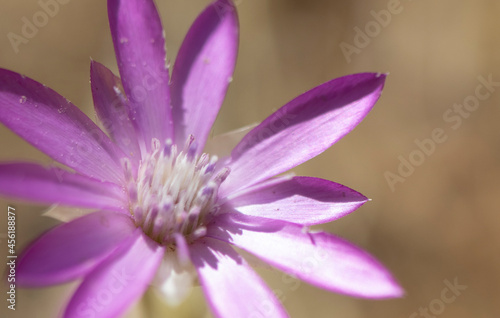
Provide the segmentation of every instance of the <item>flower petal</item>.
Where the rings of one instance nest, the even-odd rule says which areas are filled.
[[[380,263],[367,253],[342,239],[326,233],[309,233],[304,231],[302,226],[291,223],[228,213],[220,216],[208,230],[208,236],[229,242],[255,255],[276,267],[309,283],[325,289],[357,297],[376,298],[402,297],[403,292],[391,275]]]
[[[217,0],[204,10],[192,25],[179,51],[173,70],[171,87],[173,111],[176,133],[176,140],[178,144],[182,145],[190,134],[194,135],[201,151],[223,101],[235,67],[238,48],[238,35],[239,31],[237,14],[231,0]]]
[[[118,317],[136,300],[144,293],[153,277],[162,259],[165,249],[147,237],[140,229],[136,229],[132,237],[121,245],[119,249],[86,276],[67,306],[64,317],[78,317],[82,315],[105,318]]]
[[[221,187],[221,195],[227,195],[243,187],[251,185],[286,171],[310,159],[324,151],[354,128],[366,115],[371,109],[379,97],[385,81],[385,75],[372,73],[362,73],[342,77],[323,84],[303,94],[291,101],[265,120],[248,134],[243,139],[235,148],[232,153],[231,173]]]
[[[109,212],[96,212],[56,227],[43,235],[22,252],[18,260],[17,275],[16,280],[20,285],[37,287],[62,283],[82,276],[88,273],[133,233],[135,226],[130,218],[121,214]]]
[[[191,259],[197,270],[200,282],[209,304],[216,316],[222,318],[245,317],[288,317],[278,300],[261,279],[248,265],[244,259],[227,244],[213,239],[205,238],[191,245]]]
[[[367,198],[361,194],[349,188],[337,183],[322,179],[310,177],[295,177],[276,184],[268,184],[230,200],[229,204],[241,213],[248,215],[280,220],[305,225],[311,225],[324,223],[332,221],[352,212],[367,201]]]
[[[11,71],[0,69],[0,122],[40,150],[55,160],[85,175],[102,180],[113,181],[119,181],[123,179],[123,175],[119,160],[126,155],[106,136],[104,132],[73,104],[49,88],[33,80]]]
[[[110,26],[119,68],[124,89],[130,101],[129,115],[142,139],[140,143],[141,149],[150,151],[152,138],[156,138],[163,142],[168,138],[173,138],[173,129],[170,106],[170,96],[168,84],[169,76],[166,60],[165,44],[161,22],[153,0],[108,0],[108,11]]]
[[[56,167],[48,168],[35,164],[27,163],[5,163],[0,165],[0,195],[12,197],[19,199],[35,202],[52,204],[56,203],[80,207],[111,210],[112,211],[126,211],[127,196],[121,187],[113,183],[99,181],[85,176],[72,173]]]
[[[100,121],[110,136],[121,149],[132,159],[137,163],[140,159],[140,151],[135,130],[128,116],[129,102],[122,91],[122,87],[121,80],[103,65],[95,61],[91,61],[91,86],[95,109]]]

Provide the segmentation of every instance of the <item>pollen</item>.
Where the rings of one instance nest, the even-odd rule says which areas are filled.
[[[142,159],[135,173],[130,161],[126,159],[122,162],[126,178],[130,212],[137,226],[142,228],[144,233],[160,244],[175,248],[180,247],[205,235],[207,221],[218,212],[217,197],[218,190],[221,184],[226,178],[230,171],[228,167],[219,167],[218,158],[204,153],[197,156],[194,138],[191,134],[187,140],[183,149],[179,151],[178,147],[169,139],[163,144],[157,139],[152,140],[151,152]]]

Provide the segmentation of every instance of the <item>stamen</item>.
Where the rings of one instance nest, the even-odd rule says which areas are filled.
[[[167,157],[171,155],[172,149],[172,140],[170,139],[168,139],[165,144],[165,146],[163,152],[165,157]]]
[[[194,143],[195,139],[193,135],[189,135],[187,140],[185,144],[185,146],[183,152],[186,153],[187,153],[193,143]]]
[[[138,197],[137,188],[133,183],[129,183],[128,186],[128,191],[129,199],[134,202],[137,201]]]
[[[201,211],[201,207],[199,206],[195,206],[189,211],[188,215],[188,219],[187,222],[184,222],[182,231],[184,232],[191,225],[192,228],[196,228],[196,226],[198,222]]]
[[[140,224],[143,220],[143,211],[142,207],[138,206],[137,205],[134,209],[133,213],[136,224]]]
[[[155,207],[152,207],[146,217],[145,221],[143,225],[143,229],[147,232],[149,232],[150,228],[154,225],[154,222],[156,218],[158,215],[159,210],[158,207],[154,206]]]
[[[211,173],[214,171],[218,160],[217,156],[213,156],[211,160],[210,159],[210,164],[206,166],[205,171],[206,174]]]
[[[155,218],[152,231],[152,238],[158,238],[158,237],[161,233],[165,220],[163,219],[161,215],[159,215],[159,216]]]
[[[200,157],[197,164],[196,165],[196,169],[197,171],[201,169],[202,167],[206,165],[209,159],[209,158],[208,154],[204,153],[200,156]]]
[[[128,182],[132,180],[133,178],[132,164],[128,158],[122,158],[121,160],[121,164],[124,172],[125,180]]]
[[[175,241],[177,248],[177,253],[179,260],[180,264],[183,265],[189,262],[189,251],[185,237],[181,235],[177,232],[174,236]]]
[[[197,150],[197,146],[196,142],[193,142],[189,147],[188,151],[187,152],[187,157],[189,161],[193,161],[193,160],[195,157]]]
[[[153,138],[152,141],[152,145],[153,155],[157,154],[161,147],[160,141],[156,138]]]
[[[189,236],[189,240],[193,241],[206,235],[207,231],[206,227],[199,227]]]
[[[122,162],[128,182],[127,187],[130,203],[130,209],[136,224],[143,229],[144,233],[161,244],[178,249],[179,257],[189,257],[186,250],[182,252],[181,244],[189,244],[193,240],[206,234],[205,224],[218,212],[217,199],[218,189],[230,173],[230,169],[226,167],[219,169],[217,165],[217,157],[206,154],[197,155],[197,145],[194,138],[191,134],[187,139],[182,151],[178,152],[177,146],[168,138],[163,146],[158,139],[152,139],[150,154],[145,156],[139,165],[136,180],[133,176],[132,165],[127,159]]]
[[[227,167],[225,167],[218,173],[214,180],[220,185],[228,176],[230,172],[230,169]]]

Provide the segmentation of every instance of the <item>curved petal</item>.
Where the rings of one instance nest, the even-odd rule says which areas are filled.
[[[310,177],[296,177],[274,184],[268,184],[261,187],[256,187],[250,192],[245,193],[230,200],[229,204],[238,211],[244,214],[254,216],[280,220],[305,225],[310,225],[326,223],[342,217],[353,211],[369,200],[361,194],[343,185],[322,179]]]
[[[231,243],[259,257],[275,267],[316,286],[329,290],[357,297],[376,298],[402,297],[403,292],[391,275],[381,264],[366,252],[338,237],[325,233],[309,233],[304,231],[302,226],[291,223],[228,213],[220,216],[208,230],[208,236]]]
[[[261,279],[248,265],[244,259],[227,244],[207,237],[195,243],[190,248],[191,259],[197,270],[201,285],[211,308],[217,317],[223,318],[244,317],[288,317],[278,300]]]
[[[136,229],[132,237],[121,245],[119,249],[86,276],[67,306],[64,317],[79,317],[83,315],[90,317],[118,317],[135,301],[144,293],[153,277],[161,261],[165,250],[157,243],[148,238],[140,229]]]
[[[109,212],[97,212],[58,226],[43,235],[22,252],[18,260],[17,275],[16,279],[19,285],[37,287],[63,283],[84,276],[109,255],[125,240],[132,235],[136,227],[130,218],[121,214]]]
[[[33,80],[8,70],[0,69],[0,122],[40,150],[55,160],[83,174],[97,179],[117,182],[123,180],[123,175],[120,163],[120,159],[126,155],[108,138],[104,132],[73,104],[49,88]]]
[[[150,151],[152,138],[156,138],[163,142],[168,138],[173,139],[173,129],[170,106],[169,79],[168,69],[166,65],[166,57],[165,44],[161,22],[153,0],[108,0],[108,16],[118,64],[124,89],[130,101],[129,116],[141,138],[140,143],[141,149]]]
[[[385,75],[370,73],[362,73],[342,77],[323,84],[299,96],[281,108],[265,120],[242,139],[232,152],[231,173],[221,187],[221,195],[227,195],[243,187],[251,185],[286,171],[310,159],[324,151],[354,128],[366,115],[371,109],[379,97],[385,81]]]
[[[126,206],[128,199],[124,190],[119,186],[113,183],[103,182],[84,176],[72,173],[56,167],[48,168],[35,164],[27,163],[5,163],[0,165],[0,195],[2,195],[35,202],[52,204],[56,203],[80,207],[111,210],[112,211],[126,211]]]
[[[178,53],[172,74],[171,91],[172,96],[173,116],[175,124],[177,144],[183,145],[187,137],[191,134],[196,138],[200,151],[202,150],[220,107],[223,101],[235,67],[238,48],[238,20],[235,7],[230,0],[217,0],[204,10],[192,25]]]
[[[118,146],[137,164],[140,159],[140,151],[135,130],[128,116],[129,102],[122,91],[122,87],[121,80],[103,65],[92,60],[90,72],[91,76],[91,87],[95,109],[98,117],[105,129]]]

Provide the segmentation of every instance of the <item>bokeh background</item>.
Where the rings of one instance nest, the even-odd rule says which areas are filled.
[[[500,82],[500,2],[492,0],[413,0],[334,1],[330,0],[237,0],[241,26],[240,53],[234,78],[214,129],[214,135],[260,121],[295,96],[327,80],[351,73],[369,71],[390,73],[383,95],[370,115],[350,134],[322,155],[295,169],[295,173],[334,180],[360,191],[373,199],[354,213],[320,228],[339,234],[369,251],[390,268],[407,292],[403,299],[380,301],[355,299],[321,290],[304,283],[290,282],[278,271],[264,269],[259,271],[272,288],[283,292],[284,305],[292,317],[345,318],[378,317],[426,317],[418,309],[435,306],[428,315],[439,317],[500,317],[500,132],[500,86],[493,87],[490,98],[481,101],[476,110],[470,111],[456,130],[442,115],[474,94],[480,76]],[[23,73],[53,88],[94,118],[89,82],[90,57],[117,71],[107,19],[106,0],[68,1],[28,43],[20,45],[16,54],[7,36],[10,31],[20,35],[24,17],[30,18],[42,8],[36,0],[0,0],[0,67]],[[78,283],[44,289],[18,289],[16,312],[7,311],[7,301],[0,300],[0,317],[56,317]],[[204,0],[156,0],[166,33],[169,58],[173,61],[189,25],[210,1]],[[17,210],[18,250],[58,222],[41,215],[47,207],[25,204],[2,197],[0,204],[1,257],[7,253],[5,241],[7,205],[13,203]],[[151,291],[127,313],[126,317],[211,317],[198,286],[187,301],[178,308],[169,309]],[[443,130],[448,139],[437,146],[414,171],[391,189],[386,178],[387,172],[397,173],[401,156],[407,159],[417,147],[414,141],[429,138],[435,128]],[[49,159],[1,125],[0,130],[0,160],[28,159],[51,163]],[[438,303],[446,281],[468,286],[455,300],[441,308]],[[355,45],[356,28],[364,30],[367,25],[372,28],[368,42],[347,57],[340,45]],[[393,9],[387,26],[375,26],[373,12]],[[3,286],[1,300],[7,295]]]

